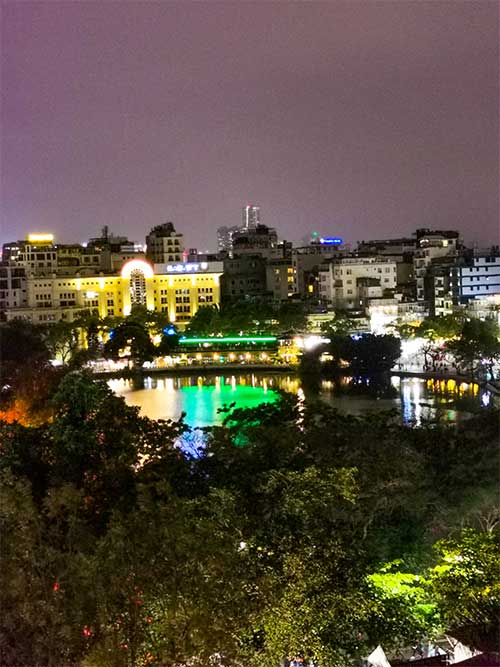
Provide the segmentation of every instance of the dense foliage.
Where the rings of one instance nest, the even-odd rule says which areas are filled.
[[[456,370],[472,378],[485,379],[496,379],[498,372],[498,367],[500,363],[500,329],[495,319],[489,318],[483,320],[476,318],[466,318],[464,313],[455,313],[451,315],[427,318],[417,326],[403,325],[396,328],[400,336],[404,338],[417,337],[424,339],[425,343],[422,349],[425,359],[426,370],[436,370],[439,364],[445,362],[455,367]]]
[[[202,306],[186,326],[186,335],[202,336],[226,334],[227,335],[237,335],[243,332],[247,334],[278,334],[293,331],[304,331],[306,327],[306,320],[304,306],[300,303],[285,302],[278,305],[266,303],[254,303],[239,302],[224,304],[220,307],[216,306]]]
[[[498,518],[495,488],[498,468],[498,415],[491,411],[456,428],[405,428],[390,413],[348,417],[323,404],[284,395],[280,401],[253,409],[228,412],[224,425],[205,429],[203,449],[179,447],[189,434],[183,422],[149,421],[89,375],[70,371],[52,393],[50,418],[34,427],[0,421],[0,524],[2,545],[0,647],[3,665],[111,667],[212,664],[216,654],[224,665],[277,664],[286,654],[313,657],[325,666],[345,664],[382,644],[389,649],[431,635],[442,627],[483,623],[487,635],[498,620]],[[473,575],[474,589],[467,589]]]

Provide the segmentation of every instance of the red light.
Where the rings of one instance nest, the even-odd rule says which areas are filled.
[[[59,591],[60,586],[59,585],[56,581],[53,585],[53,591]]]

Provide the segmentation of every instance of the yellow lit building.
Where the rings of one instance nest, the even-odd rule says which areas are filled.
[[[218,305],[220,301],[220,278],[223,267],[221,262],[202,263],[152,264],[142,259],[132,259],[123,265],[119,273],[110,275],[100,274],[81,276],[54,275],[49,276],[26,276],[26,296],[23,305],[6,310],[6,319],[25,318],[36,324],[56,322],[60,320],[73,321],[84,311],[96,313],[102,318],[109,316],[127,316],[135,304],[144,306],[150,310],[163,312],[182,329],[202,305]]]

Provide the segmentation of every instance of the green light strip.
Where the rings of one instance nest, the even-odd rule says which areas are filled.
[[[198,338],[181,338],[179,341],[180,344],[187,344],[224,343],[243,343],[256,342],[254,343],[276,342],[278,338],[269,336],[271,337],[220,337]]]

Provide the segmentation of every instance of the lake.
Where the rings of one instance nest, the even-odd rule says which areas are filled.
[[[257,372],[245,374],[198,375],[178,377],[156,376],[146,376],[139,387],[130,380],[114,379],[109,381],[109,385],[116,394],[123,396],[128,405],[140,406],[142,415],[155,419],[177,419],[186,412],[186,422],[192,427],[202,427],[220,423],[225,416],[218,411],[223,407],[234,403],[238,408],[253,407],[265,402],[276,401],[279,395],[276,390],[283,390],[303,396],[303,390],[298,375]],[[454,422],[490,405],[492,398],[490,394],[476,385],[462,383],[458,385],[452,380],[444,381],[409,378],[401,379],[395,376],[391,378],[393,397],[377,399],[359,393],[351,378],[343,378],[338,385],[330,381],[322,381],[319,397],[332,406],[344,412],[357,415],[372,411],[395,409],[399,412],[404,423],[418,425],[424,421],[438,419],[445,422]]]

